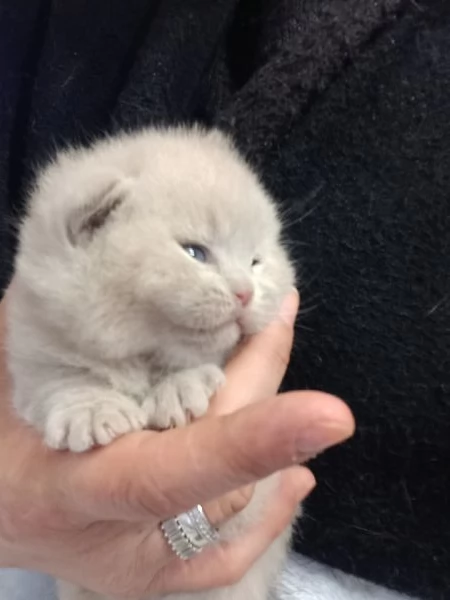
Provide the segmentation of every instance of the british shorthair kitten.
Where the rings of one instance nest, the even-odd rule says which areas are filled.
[[[9,338],[7,346],[14,383],[14,405],[20,416],[39,430],[50,448],[80,452],[111,442],[120,435],[145,428],[162,429],[182,425],[205,414],[210,397],[224,381],[223,364],[242,336],[258,332],[274,317],[284,296],[294,284],[294,270],[282,245],[280,221],[274,203],[227,137],[215,130],[180,128],[143,131],[107,139],[87,148],[64,151],[39,176],[30,197],[28,212],[21,226],[15,276],[8,305]],[[176,594],[180,600],[264,600],[284,558],[290,531],[285,532],[237,585],[197,594]],[[249,506],[221,529],[224,539],[258,519],[262,503],[276,477],[260,482]],[[60,600],[101,600],[101,596],[61,582]]]

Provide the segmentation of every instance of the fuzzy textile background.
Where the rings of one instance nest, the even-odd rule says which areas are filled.
[[[450,357],[450,3],[446,0],[143,0],[91,2],[87,0],[17,0],[0,6],[0,181],[2,285],[8,280],[14,248],[13,222],[23,209],[24,192],[34,167],[64,142],[88,140],[105,131],[159,122],[202,121],[231,131],[285,211],[289,237],[299,265],[303,310],[287,387],[318,388],[344,397],[356,415],[359,431],[350,443],[323,456],[312,464],[320,485],[307,504],[306,515],[298,529],[295,548],[317,560],[396,589],[431,600],[450,598],[450,483],[449,479]]]
[[[271,591],[269,600],[415,600],[413,598],[356,578],[325,566],[296,554],[291,554],[276,588]],[[50,578],[40,574],[12,569],[0,570],[0,600],[56,600],[54,581]]]

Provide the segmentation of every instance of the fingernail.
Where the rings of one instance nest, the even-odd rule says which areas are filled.
[[[297,315],[299,304],[299,293],[294,287],[291,292],[285,297],[280,307],[278,315],[281,320],[289,326],[292,327],[294,324]]]
[[[336,422],[320,423],[303,432],[301,437],[298,441],[297,446],[297,451],[299,456],[307,456],[309,460],[319,453],[334,445],[338,445],[352,436],[353,432],[348,423],[341,423],[337,421]]]

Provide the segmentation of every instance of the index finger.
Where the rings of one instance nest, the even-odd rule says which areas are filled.
[[[199,503],[205,503],[307,459],[328,447],[344,440],[352,434],[354,425],[351,413],[341,400],[319,392],[298,392],[284,395],[253,404],[229,415],[200,420],[187,427],[161,432],[145,432],[128,435],[107,447],[88,455],[66,456],[66,463],[59,473],[58,483],[63,487],[66,500],[73,502],[87,514],[104,519],[131,520],[147,520],[152,516],[158,520],[187,510]]]

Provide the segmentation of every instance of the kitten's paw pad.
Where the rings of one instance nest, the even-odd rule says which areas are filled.
[[[84,452],[97,445],[107,445],[115,439],[127,433],[144,429],[146,422],[146,417],[142,410],[134,401],[125,399],[107,400],[103,402],[95,401],[95,405],[88,406],[85,404],[68,408],[55,408],[49,415],[45,429],[45,442],[49,447],[60,450],[67,449],[74,452]]]
[[[152,428],[163,429],[182,426],[204,415],[208,408],[211,397],[225,382],[225,376],[222,370],[214,365],[205,365],[196,369],[181,371],[170,376],[155,387],[152,397],[144,403],[143,408],[147,415],[148,426]]]

